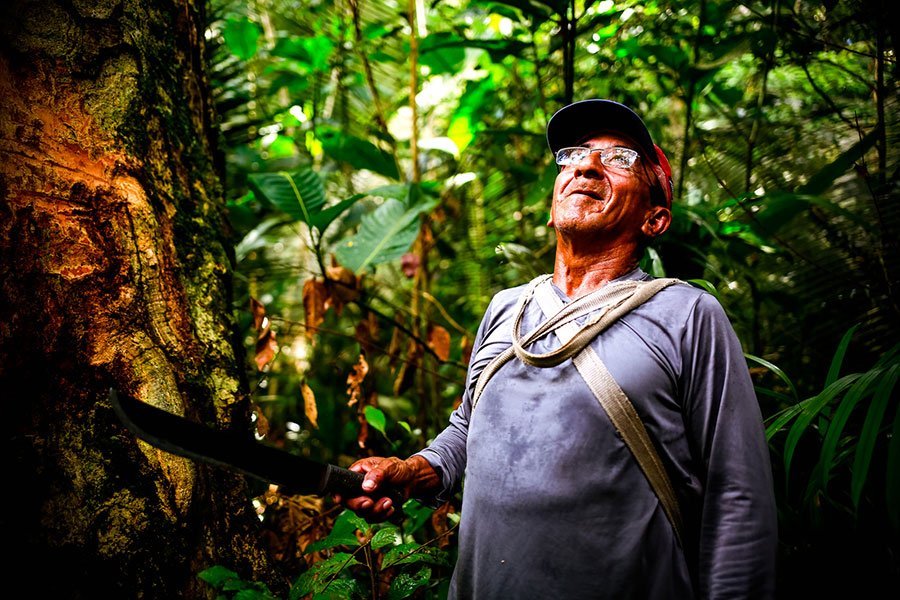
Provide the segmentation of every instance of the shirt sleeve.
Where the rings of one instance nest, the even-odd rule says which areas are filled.
[[[682,384],[685,398],[685,422],[695,455],[701,462],[701,475],[705,477],[699,537],[698,570],[699,598],[774,598],[777,522],[770,459],[759,407],[740,344],[722,308],[712,296],[704,293],[696,302],[686,325],[682,349],[685,358]]]
[[[435,507],[445,503],[460,485],[466,466],[467,455],[466,450],[469,419],[472,409],[473,392],[479,375],[492,357],[480,358],[479,353],[491,320],[491,306],[489,306],[480,325],[473,344],[472,359],[468,368],[464,393],[459,407],[450,416],[449,424],[435,439],[429,446],[415,454],[426,459],[435,470],[442,481],[442,488],[430,497],[420,497],[415,499],[429,506]]]

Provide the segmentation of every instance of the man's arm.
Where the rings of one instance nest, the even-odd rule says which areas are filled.
[[[712,296],[705,294],[698,299],[689,318],[683,341],[683,378],[685,421],[694,454],[700,461],[704,491],[699,538],[699,596],[705,598],[768,598],[774,596],[775,559],[777,540],[777,522],[769,454],[758,404],[740,344],[722,308]]]

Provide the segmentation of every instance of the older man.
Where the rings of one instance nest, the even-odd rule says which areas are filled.
[[[759,410],[739,343],[721,307],[711,295],[682,283],[652,279],[637,266],[646,244],[666,231],[671,221],[672,190],[669,163],[638,116],[626,106],[607,100],[584,100],[561,109],[551,118],[546,136],[560,168],[554,187],[550,223],[558,233],[554,273],[527,285],[499,292],[493,299],[479,328],[463,401],[444,430],[427,449],[409,458],[368,458],[351,467],[367,474],[362,487],[372,493],[385,480],[417,498],[441,502],[465,479],[458,559],[451,587],[451,598],[759,598],[773,596],[776,523],[769,459]],[[375,496],[347,499],[346,505],[369,518],[384,518],[394,510],[389,499]]]

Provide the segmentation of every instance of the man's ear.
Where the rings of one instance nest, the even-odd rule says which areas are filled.
[[[672,216],[670,209],[660,206],[651,206],[647,213],[647,215],[641,229],[643,234],[648,238],[653,239],[664,233],[670,227]]]

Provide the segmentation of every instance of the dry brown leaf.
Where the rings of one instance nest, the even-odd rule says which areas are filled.
[[[369,355],[373,354],[377,349],[378,324],[374,313],[368,312],[366,318],[356,325],[355,332],[355,337],[362,349],[364,354]]]
[[[318,414],[315,396],[312,389],[304,382],[301,388],[301,393],[304,403],[304,411],[307,418],[314,428],[318,428],[317,419]]]
[[[253,320],[253,327],[258,331],[263,328],[264,319],[266,315],[266,311],[264,305],[253,297],[250,297],[250,308]]]
[[[258,405],[254,404],[251,406],[256,416],[255,427],[259,436],[264,437],[268,434],[269,428],[269,423],[262,410]]]
[[[468,335],[463,335],[460,341],[460,345],[461,351],[462,361],[464,365],[468,365],[470,361],[472,352],[472,346],[470,341]]]
[[[329,282],[330,293],[329,298],[337,313],[340,315],[344,305],[355,300],[359,296],[358,283],[356,275],[348,269],[342,266],[336,265],[326,268],[326,275]]]
[[[448,361],[450,354],[450,350],[451,338],[449,332],[441,326],[437,325],[433,325],[429,328],[428,337],[428,345],[435,353],[441,361]]]
[[[275,354],[277,350],[277,345],[274,332],[270,328],[266,327],[261,333],[257,340],[256,349],[255,360],[258,370],[262,371],[265,366],[274,359]]]
[[[359,400],[362,393],[362,387],[363,381],[368,372],[369,368],[368,364],[361,353],[358,360],[347,380],[347,393],[349,397],[348,406],[354,406]]]
[[[445,534],[450,530],[451,526],[447,518],[448,514],[456,513],[454,508],[448,501],[433,512],[431,516],[431,523],[438,540],[437,545],[441,548],[447,548],[450,544],[450,536]]]
[[[305,322],[305,333],[309,339],[313,339],[314,333],[324,320],[325,306],[327,294],[325,287],[324,282],[315,278],[311,278],[304,283],[302,294],[302,298],[306,317]]]

